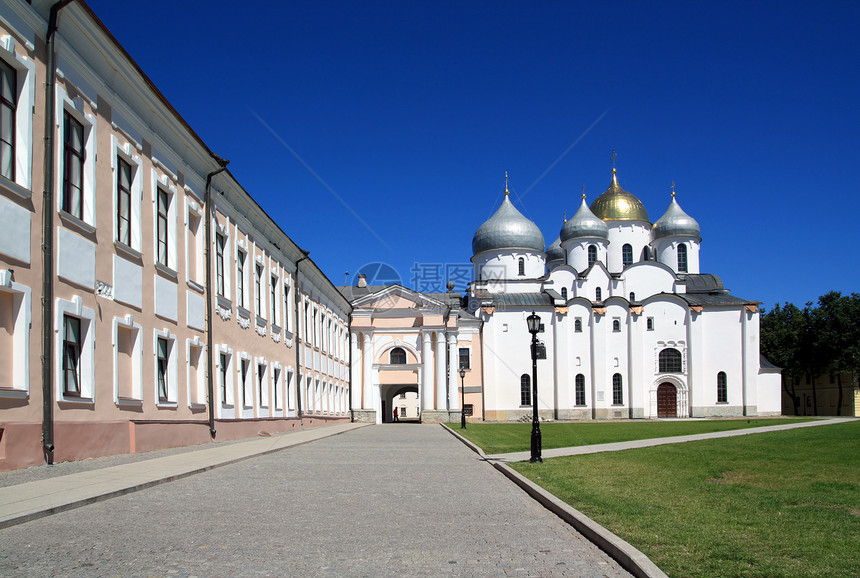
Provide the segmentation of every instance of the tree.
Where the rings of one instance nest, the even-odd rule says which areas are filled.
[[[849,296],[842,296],[840,292],[832,291],[819,298],[819,305],[814,314],[820,353],[828,361],[836,375],[838,388],[837,415],[841,415],[843,396],[842,374],[847,373],[854,374],[857,370],[860,348],[860,294],[855,293]]]
[[[783,369],[783,371],[793,379],[783,381],[783,386],[786,392],[792,400],[795,414],[799,414],[799,398],[796,394],[794,382],[804,374],[804,370],[801,360],[801,341],[804,334],[805,319],[801,310],[791,303],[785,303],[782,308],[778,303],[771,311],[764,313],[761,317],[760,344],[762,354],[770,361]]]

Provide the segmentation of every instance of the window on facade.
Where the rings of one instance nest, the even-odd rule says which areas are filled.
[[[406,393],[404,392],[405,393],[400,393],[400,399],[405,399],[406,397]]]
[[[587,250],[588,256],[588,266],[590,267],[596,263],[597,259],[597,247],[594,245],[589,245]]]
[[[562,298],[567,299],[568,295],[568,291],[566,287],[562,287],[564,288],[561,288],[561,294]]]
[[[131,189],[132,169],[130,164],[121,158],[117,158],[117,222],[116,226],[117,236],[116,240],[128,246],[131,246]]]
[[[654,329],[654,318],[649,316],[646,320],[646,327],[648,331],[653,331]]]
[[[581,318],[576,318],[575,321],[575,332],[580,333],[582,332],[582,322]]]
[[[237,304],[240,307],[245,307],[245,270],[246,252],[239,250],[237,253],[237,294],[236,292]]]
[[[258,317],[262,316],[262,295],[261,290],[263,271],[263,266],[258,264],[255,267],[255,291],[254,295],[255,301],[255,312]]]
[[[595,295],[596,301],[601,301],[602,299],[602,289],[599,287],[597,287],[595,291]]]
[[[226,241],[225,236],[217,232],[215,241],[216,249],[216,285],[217,295],[221,296],[225,296],[224,261],[224,252]]]
[[[580,406],[585,405],[585,378],[583,374],[577,374],[575,378],[575,403]]]
[[[290,287],[288,284],[284,284],[283,289],[284,313],[284,325],[287,330],[292,331],[290,320],[292,313],[290,305]]]
[[[4,61],[0,59],[0,175],[10,180],[15,180],[15,142],[16,132],[15,121],[17,102],[17,72]]]
[[[82,345],[81,326],[81,320],[75,317],[65,315],[63,325],[63,377],[64,395],[78,397],[81,395],[81,349]]]
[[[404,349],[398,347],[391,350],[390,355],[390,364],[406,364],[406,354]]]
[[[629,295],[629,301],[632,302],[630,303],[635,302],[635,294],[634,292],[630,292]]]
[[[633,260],[633,252],[631,244],[624,244],[622,248],[622,264],[624,268],[632,264]]]
[[[678,373],[682,372],[682,355],[677,349],[671,348],[667,348],[660,351],[659,356],[659,372],[664,373]]]
[[[221,392],[221,397],[222,405],[228,405],[228,356],[224,353],[220,353],[219,376],[219,381]]]
[[[621,331],[621,327],[620,320],[618,319],[613,319],[613,332],[619,332]]]
[[[241,389],[243,405],[246,407],[250,407],[251,405],[249,397],[249,391],[247,386],[247,382],[249,370],[249,360],[245,359],[242,359],[240,365],[240,373]]]
[[[623,405],[623,400],[622,377],[620,373],[614,374],[612,379],[613,393],[613,405]]]
[[[470,352],[469,348],[459,348],[459,368],[470,369]]]
[[[116,335],[116,391],[118,399],[140,399],[140,393],[137,387],[139,374],[136,370],[139,355],[135,355],[139,330],[133,326],[124,326],[117,323],[115,327]]]
[[[157,362],[156,366],[157,380],[157,393],[159,402],[166,402],[169,400],[168,387],[168,371],[169,349],[169,344],[167,339],[158,337],[156,347]]]
[[[518,259],[518,272],[519,276],[524,276],[525,274],[525,264],[524,257],[523,259],[522,257]]]
[[[258,382],[258,398],[260,407],[267,407],[268,403],[268,397],[266,389],[265,376],[266,366],[262,364],[258,364],[258,370],[257,374]]]
[[[273,371],[273,404],[276,409],[280,409],[281,406],[278,393],[280,385],[280,368],[274,368]]]
[[[64,112],[64,164],[63,187],[63,198],[62,209],[67,213],[79,219],[83,219],[83,180],[85,155],[84,144],[84,127],[67,112]]]
[[[727,378],[726,373],[721,371],[717,375],[717,403],[727,403]]]
[[[686,273],[688,269],[687,258],[687,246],[684,244],[680,244],[677,250],[678,272],[682,273]]]
[[[532,402],[531,391],[531,380],[529,374],[523,374],[521,377],[521,406],[530,406]]]
[[[271,321],[274,325],[277,321],[277,312],[278,302],[277,295],[278,279],[275,275],[271,277],[270,292]]]
[[[160,188],[157,190],[157,214],[156,218],[157,238],[157,262],[165,267],[168,266],[168,217],[170,205],[170,196],[168,192]]]

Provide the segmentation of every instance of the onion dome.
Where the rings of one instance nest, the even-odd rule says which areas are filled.
[[[612,168],[612,178],[609,188],[591,204],[591,211],[599,218],[605,221],[610,220],[634,220],[650,222],[645,207],[637,197],[621,188],[617,181],[616,170]]]
[[[561,246],[561,239],[557,238],[546,250],[546,257],[547,261],[565,260],[565,253]]]
[[[671,203],[665,213],[653,226],[654,239],[672,236],[684,236],[699,237],[700,233],[700,227],[696,220],[685,213],[675,199],[675,194],[673,190]]]
[[[608,228],[606,224],[591,211],[586,203],[584,194],[583,193],[581,205],[575,215],[563,225],[560,234],[560,241],[564,242],[570,239],[586,237],[595,237],[608,239]]]
[[[535,223],[525,217],[514,206],[509,199],[509,192],[506,187],[504,200],[499,208],[492,217],[482,224],[475,233],[472,242],[474,256],[482,252],[503,249],[521,249],[543,253],[545,245],[544,238],[540,230]]]

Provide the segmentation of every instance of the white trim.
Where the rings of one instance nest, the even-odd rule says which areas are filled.
[[[154,371],[153,375],[154,379],[153,383],[154,399],[158,407],[176,407],[178,403],[178,391],[177,384],[178,374],[177,365],[176,336],[170,332],[169,327],[162,330],[155,329],[153,333],[153,339],[152,343],[153,351],[153,365]],[[168,343],[167,360],[168,360],[167,375],[168,384],[167,393],[167,401],[163,402],[159,400],[157,375],[158,371],[158,338],[164,338]]]
[[[186,339],[186,372],[187,398],[188,406],[192,408],[204,407],[206,403],[206,372],[205,368],[206,348],[204,342],[196,335],[190,339]],[[196,372],[197,380],[196,384],[192,383],[192,375],[191,354],[192,348],[199,349]],[[196,395],[191,395],[196,392]]]
[[[177,272],[177,235],[176,231],[177,219],[176,209],[179,198],[177,188],[171,184],[167,177],[153,168],[151,172],[151,187],[153,210],[152,232],[153,238],[152,245],[154,262],[163,266],[158,260],[158,233],[157,229],[158,207],[158,191],[161,190],[167,193],[169,197],[169,203],[167,217],[167,260],[166,267],[173,272]]]
[[[11,294],[13,302],[11,312],[13,329],[11,358],[4,362],[7,366],[11,363],[12,367],[10,384],[4,384],[0,392],[0,397],[13,392],[19,392],[29,396],[29,371],[30,359],[29,355],[31,318],[31,288],[11,281],[12,276],[11,271],[3,269],[0,273],[0,292]]]
[[[95,184],[97,151],[97,121],[96,116],[86,113],[84,99],[78,98],[71,100],[64,89],[59,83],[56,87],[56,128],[57,140],[56,144],[57,160],[56,190],[57,210],[62,212],[63,198],[64,163],[65,159],[64,150],[64,115],[67,113],[82,124],[84,133],[84,153],[82,197],[82,221],[93,228],[97,227],[95,206],[96,200],[96,188]]]
[[[56,397],[57,401],[78,402],[90,404],[94,402],[94,380],[95,320],[96,316],[94,310],[83,306],[81,296],[75,295],[71,301],[56,299],[55,322],[55,342],[56,352],[54,356],[55,369]],[[80,396],[64,396],[64,386],[62,365],[64,316],[67,315],[79,318],[81,322],[81,355],[79,360],[80,366]]]
[[[121,158],[131,166],[130,205],[130,243],[128,247],[139,253],[143,251],[141,239],[141,213],[142,191],[142,162],[140,157],[134,154],[131,144],[128,142],[121,144],[116,135],[111,135],[111,148],[110,163],[112,175],[113,207],[113,241],[123,244],[118,238],[117,216],[118,212],[118,186],[117,182],[118,168],[117,157]]]
[[[33,138],[33,112],[35,105],[35,63],[24,55],[18,55],[15,51],[16,45],[14,37],[6,35],[0,38],[0,56],[6,63],[17,71],[17,101],[15,113],[15,177],[14,182],[32,193],[33,151],[34,147]]]
[[[123,405],[129,400],[142,401],[143,394],[142,385],[142,363],[143,357],[142,338],[142,326],[134,321],[133,315],[130,314],[123,318],[114,316],[112,327],[113,370],[113,378],[114,400],[118,405]],[[130,358],[131,370],[131,379],[130,396],[121,398],[119,376],[120,354],[118,340],[120,327],[132,333],[132,350]]]

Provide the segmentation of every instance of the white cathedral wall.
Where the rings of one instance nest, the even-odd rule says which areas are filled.
[[[734,309],[712,309],[699,314],[701,325],[701,344],[693,343],[693,347],[701,347],[704,353],[701,358],[700,369],[696,371],[693,382],[696,393],[692,409],[694,417],[744,415],[744,396],[748,387],[754,388],[755,383],[746,382],[743,346],[743,319],[747,314],[746,310]],[[717,404],[717,374],[721,371],[726,373],[728,398],[725,404]],[[758,366],[758,347],[754,353]]]
[[[515,250],[502,252],[484,252],[473,257],[475,278],[487,281],[498,281],[520,279],[535,279],[545,275],[546,267],[545,253],[541,252]],[[524,259],[524,275],[519,275],[519,258]]]
[[[621,277],[623,285],[622,296],[629,299],[631,292],[635,293],[636,301],[641,302],[653,295],[661,293],[673,293],[675,278],[671,272],[652,262],[641,262],[633,265],[624,271]]]
[[[642,417],[657,418],[656,391],[658,386],[665,381],[675,386],[678,393],[678,417],[689,416],[689,401],[693,395],[690,385],[695,381],[690,374],[696,364],[691,361],[692,351],[689,340],[689,319],[687,306],[679,298],[671,296],[659,296],[647,302],[643,307],[643,313],[636,322],[640,337],[639,352],[636,356],[640,373],[636,378],[642,405]],[[670,347],[677,349],[682,354],[682,373],[660,373],[659,368],[659,352]],[[648,318],[653,319],[653,330],[647,330]]]
[[[609,243],[606,260],[608,270],[614,273],[621,272],[623,268],[622,249],[624,244],[631,244],[634,263],[641,261],[643,248],[651,243],[651,227],[648,223],[637,221],[607,221],[609,232]]]
[[[699,274],[700,270],[699,257],[699,243],[695,238],[689,237],[680,238],[677,237],[658,239],[652,243],[657,261],[670,267],[673,271],[677,272],[678,268],[677,255],[678,244],[683,243],[687,245],[687,273],[695,274]]]
[[[606,240],[599,238],[579,238],[566,241],[562,243],[562,247],[565,252],[568,265],[578,272],[582,272],[588,268],[588,247],[594,244],[597,248],[597,260],[606,264],[607,256]]]

